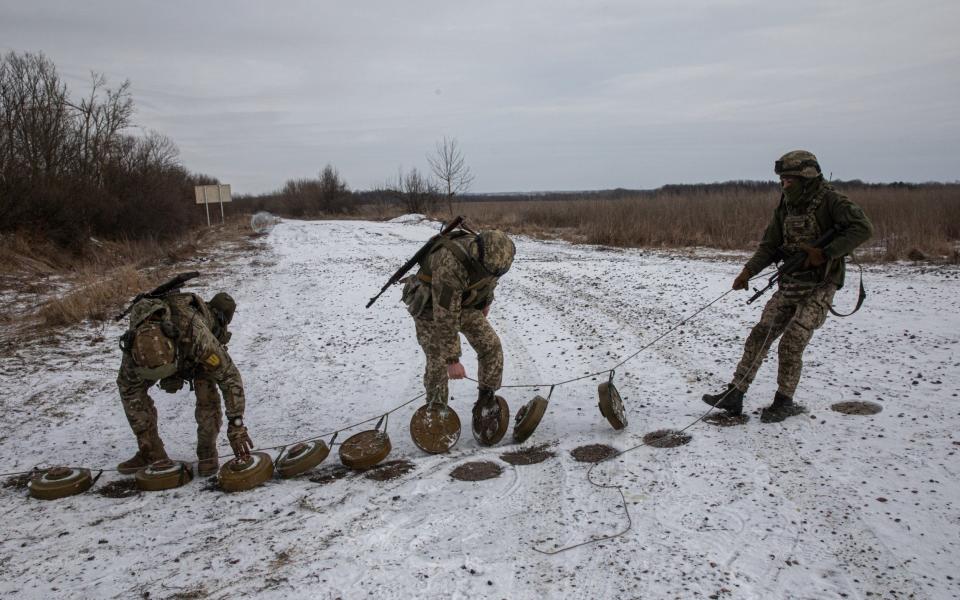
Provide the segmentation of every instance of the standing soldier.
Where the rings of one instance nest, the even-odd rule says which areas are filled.
[[[219,466],[216,443],[222,420],[218,387],[222,393],[228,419],[227,435],[235,455],[240,458],[247,456],[253,445],[243,422],[245,399],[241,377],[225,347],[231,336],[227,329],[237,306],[231,296],[221,291],[208,302],[191,293],[172,293],[159,298],[147,297],[134,304],[130,312],[130,327],[121,340],[123,356],[117,382],[126,417],[137,439],[138,451],[132,458],[119,464],[117,468],[120,473],[129,474],[140,468],[167,457],[157,426],[157,410],[147,390],[157,381],[166,392],[175,393],[189,380],[196,396],[198,475],[205,476],[215,473]]]
[[[779,350],[778,389],[771,405],[762,409],[761,422],[779,422],[805,410],[794,402],[794,394],[801,375],[803,353],[813,334],[825,321],[835,293],[844,284],[845,256],[871,237],[873,228],[862,209],[826,183],[816,157],[808,151],[796,150],[787,153],[775,163],[775,173],[781,177],[782,196],[757,250],[733,282],[733,290],[747,290],[749,280],[780,257],[802,252],[807,254],[801,270],[781,276],[778,289],[765,306],[760,319],[748,335],[742,357],[726,390],[717,394],[704,394],[703,401],[738,416],[742,413],[743,398],[772,343],[782,334]],[[832,226],[838,226],[839,234],[821,248],[810,245]]]
[[[461,361],[460,332],[477,352],[479,367],[479,395],[473,409],[472,427],[475,438],[483,445],[494,445],[502,436],[500,429],[500,407],[494,395],[502,383],[503,357],[500,340],[487,318],[497,282],[511,267],[515,253],[515,245],[506,234],[497,230],[484,231],[478,234],[462,230],[439,236],[419,264],[419,273],[407,279],[403,297],[415,321],[417,339],[426,356],[424,383],[428,406],[446,406],[448,399],[448,379],[461,379],[467,376]]]

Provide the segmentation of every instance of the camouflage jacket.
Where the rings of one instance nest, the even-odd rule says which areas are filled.
[[[226,348],[212,332],[217,322],[203,300],[194,294],[182,293],[164,297],[163,301],[170,309],[170,320],[180,332],[176,341],[178,361],[177,376],[187,380],[200,378],[214,381],[222,393],[226,412],[228,416],[244,415],[245,397],[242,379]],[[139,378],[132,371],[132,358],[125,352],[123,362],[130,368],[122,368],[121,394],[136,395],[140,389],[153,383]]]
[[[825,182],[821,182],[822,187],[811,190],[810,197],[822,190],[824,194],[822,201],[813,214],[821,231],[825,231],[833,225],[841,225],[841,231],[823,250],[828,260],[828,271],[825,275],[827,280],[835,284],[839,288],[843,286],[845,274],[845,263],[844,258],[873,235],[873,226],[860,207],[852,202],[843,194],[835,190]],[[788,209],[785,201],[782,197],[757,249],[745,266],[752,276],[757,274],[781,257],[780,252],[784,242],[783,228]]]
[[[468,270],[449,249],[441,247],[428,256],[430,276],[431,300],[429,304],[434,324],[433,332],[434,338],[432,346],[438,349],[448,361],[459,358],[461,352],[459,338],[461,310],[481,310],[494,301],[494,289],[498,282],[498,278],[488,278],[480,297],[471,293],[478,282],[472,281]]]

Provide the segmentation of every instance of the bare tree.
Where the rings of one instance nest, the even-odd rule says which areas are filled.
[[[426,157],[433,174],[437,179],[446,195],[450,215],[453,216],[452,202],[455,195],[467,191],[474,180],[474,176],[466,163],[465,159],[456,139],[444,137],[441,141],[436,144],[435,153]]]

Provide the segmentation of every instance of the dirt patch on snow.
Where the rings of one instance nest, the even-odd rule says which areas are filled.
[[[99,488],[96,493],[102,496],[110,498],[126,498],[139,495],[142,492],[136,487],[136,483],[134,479],[120,479],[122,480],[113,481]]]
[[[733,416],[721,411],[719,412],[712,413],[702,420],[707,423],[721,427],[728,427],[742,425],[746,424],[749,420],[749,416],[746,414],[742,414],[737,416]]]
[[[687,444],[692,438],[690,435],[673,430],[658,430],[644,435],[643,441],[646,445],[659,448],[671,448]]]
[[[8,489],[22,490],[26,489],[32,475],[26,472],[25,474],[17,475],[6,479],[3,484],[3,488]]]
[[[376,481],[386,481],[398,478],[415,469],[415,465],[408,460],[402,459],[385,462],[367,471],[364,476],[368,479]]]
[[[620,451],[610,446],[602,444],[592,444],[578,447],[571,451],[572,457],[579,462],[599,462],[615,455]]]
[[[351,474],[352,471],[347,467],[340,465],[331,465],[325,469],[317,472],[315,475],[309,478],[311,482],[323,484],[325,485],[344,478]]]
[[[528,465],[540,463],[554,456],[555,453],[547,449],[550,444],[542,444],[540,445],[501,454],[499,458],[512,465]]]
[[[495,478],[501,475],[503,469],[497,464],[490,461],[475,461],[462,464],[454,469],[450,474],[452,478],[463,481],[478,481]]]
[[[850,415],[871,415],[880,413],[884,408],[877,403],[862,401],[846,401],[833,404],[830,408],[837,412]]]

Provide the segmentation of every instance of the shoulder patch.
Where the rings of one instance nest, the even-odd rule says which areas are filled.
[[[212,352],[201,361],[206,365],[212,368],[215,368],[219,366],[221,362],[217,354]]]

